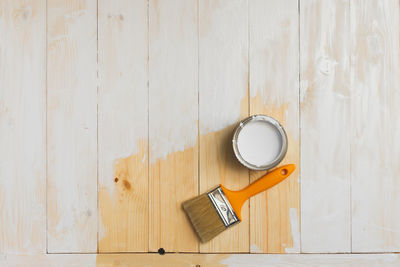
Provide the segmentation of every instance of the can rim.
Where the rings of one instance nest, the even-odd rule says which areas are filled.
[[[257,114],[258,115],[253,115],[246,118],[239,122],[235,128],[233,133],[232,142],[233,150],[236,157],[241,164],[248,168],[252,170],[267,170],[271,169],[276,166],[282,161],[285,156],[287,152],[288,144],[287,136],[285,131],[282,125],[275,119],[267,115]],[[239,134],[245,125],[254,121],[265,121],[269,123],[275,127],[278,131],[281,137],[282,141],[281,149],[277,157],[270,163],[266,165],[262,165],[260,166],[252,164],[246,161],[241,155],[239,151],[237,142]]]

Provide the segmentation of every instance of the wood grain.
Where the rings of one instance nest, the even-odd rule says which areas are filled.
[[[231,190],[237,190],[246,186],[249,181],[248,170],[241,166],[235,158],[232,149],[232,131],[237,122],[248,115],[248,46],[247,1],[237,0],[233,1],[227,0],[220,0],[216,1],[199,1],[199,101],[200,131],[201,135],[200,142],[200,193],[204,193],[217,185],[222,184]],[[248,203],[245,203],[242,212],[243,221],[238,225],[227,230],[211,241],[200,246],[200,251],[204,253],[209,252],[249,252],[249,216]]]
[[[149,179],[149,232],[149,251],[156,251],[160,248],[164,248],[168,252],[198,252],[198,242],[194,232],[181,206],[182,202],[198,194],[198,146],[197,141],[198,127],[198,87],[197,4],[197,0],[182,0],[162,1],[150,0],[149,5],[149,129],[149,156],[150,160]]]
[[[0,266],[144,266],[266,266],[400,266],[399,255],[385,253],[400,252],[400,121],[398,117],[400,100],[400,2],[396,0],[138,0],[0,0]],[[290,148],[283,163],[295,163],[298,168],[290,178],[246,203],[242,211],[243,221],[208,243],[200,244],[181,207],[183,201],[210,190],[220,183],[231,189],[240,189],[261,176],[264,172],[250,172],[235,160],[231,145],[232,131],[237,122],[249,115],[259,113],[270,115],[282,123],[288,134]],[[319,253],[292,255],[243,255],[249,253]],[[161,247],[170,252],[163,256],[138,252],[156,252]]]
[[[352,62],[351,93],[352,127],[352,164],[351,177],[352,199],[352,246],[353,252],[391,252],[400,251],[400,138],[400,119],[398,115],[400,100],[400,46],[399,37],[400,25],[399,16],[400,12],[399,1],[351,1],[351,24]]]
[[[299,55],[298,46],[299,42],[298,31],[298,4],[296,0],[276,1],[268,1],[258,0],[249,2],[250,54],[250,114],[266,114],[279,120],[286,130],[289,144],[285,159],[281,164],[294,163],[297,169],[287,180],[263,193],[252,198],[250,202],[250,253],[298,253],[300,249],[299,218],[300,201],[299,168],[299,107],[298,103],[299,91],[299,71],[298,67]],[[251,172],[251,181],[255,181],[266,172]]]
[[[162,256],[152,253],[147,254],[103,254],[99,255],[91,254],[61,254],[39,255],[9,255],[5,258],[0,257],[0,265],[11,266],[22,266],[45,267],[55,266],[58,267],[95,266],[102,267],[125,266],[133,266],[171,267],[196,266],[219,267],[239,267],[252,266],[256,267],[273,266],[317,266],[324,267],[347,266],[362,267],[366,266],[377,267],[381,266],[392,267],[400,265],[400,256],[397,254],[334,254],[270,255],[222,254],[167,254]]]
[[[96,19],[97,9],[95,0],[80,1],[76,0],[49,0],[47,8],[48,35],[47,54],[47,86],[48,90],[47,105],[47,142],[48,164],[47,197],[48,249],[49,253],[58,252],[97,252],[97,80],[97,43],[97,23]]]
[[[46,69],[46,33],[45,29],[46,15],[45,1],[0,1],[0,151],[0,253],[44,253],[46,246],[46,194],[46,176],[45,171],[46,153],[45,146],[46,130],[45,99],[46,89],[45,85]]]
[[[301,166],[301,215],[302,251],[307,253],[316,252],[350,252],[351,226],[350,193],[350,90],[350,56],[349,52],[350,46],[349,1],[314,1],[302,0],[300,14],[301,23],[300,37],[301,118],[301,151],[302,155]]]
[[[148,62],[147,0],[121,1],[100,0],[99,5],[98,31],[99,41],[99,86],[98,125],[99,177],[99,252],[111,252],[148,251],[148,144],[147,140],[148,120]]]

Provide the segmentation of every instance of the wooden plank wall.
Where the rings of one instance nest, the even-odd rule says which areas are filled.
[[[299,53],[298,48],[299,41],[298,30],[298,0],[272,1],[256,0],[258,1],[249,1],[250,57],[250,114],[268,114],[281,122],[286,130],[288,138],[288,150],[285,159],[281,164],[294,163],[297,167],[296,171],[285,181],[273,188],[251,199],[250,204],[250,252],[255,253],[298,253],[300,249],[300,195],[299,172],[299,108],[298,104],[299,88]],[[251,181],[255,181],[266,172],[251,172]]]
[[[247,1],[241,0],[226,1],[222,0],[199,1],[199,99],[200,111],[199,115],[200,131],[200,193],[206,192],[221,183],[231,189],[237,190],[246,186],[249,182],[249,175],[248,170],[239,165],[234,156],[232,149],[232,130],[239,120],[248,116],[248,44],[247,11],[248,5]],[[245,204],[242,210],[243,221],[238,225],[226,231],[212,241],[200,245],[200,252],[249,252],[249,213],[248,204]]]
[[[194,252],[198,251],[198,243],[194,232],[181,207],[182,202],[198,194],[198,147],[197,142],[198,128],[198,37],[197,0],[177,0],[165,1],[149,0],[149,146],[150,169],[149,176],[149,201],[149,251],[156,251],[161,247],[168,251]]]
[[[46,74],[46,6],[45,1],[13,1],[0,1],[0,253],[43,253],[46,249],[46,175],[46,104],[46,92],[45,88]]]
[[[0,257],[0,265],[11,266],[25,266],[27,265],[37,267],[41,266],[68,267],[85,266],[92,267],[96,266],[103,267],[114,267],[125,266],[140,267],[144,266],[161,267],[176,267],[199,266],[223,267],[230,266],[234,267],[239,266],[250,266],[254,267],[275,266],[289,267],[296,266],[321,266],[326,267],[349,266],[361,267],[366,266],[375,266],[396,267],[400,265],[400,255],[394,254],[288,254],[284,255],[280,254],[263,254],[259,255],[237,254],[190,254],[186,253],[178,254],[176,253],[166,254],[162,256],[153,253],[125,254],[123,254],[59,254],[37,255],[9,255],[5,258]]]
[[[275,1],[271,0],[76,0],[20,1],[0,0],[0,210],[0,254],[151,252],[164,248],[167,252],[214,253],[301,253],[400,252],[400,140],[400,120],[397,115],[400,101],[400,3],[396,0]],[[209,243],[200,245],[180,206],[182,201],[204,192],[221,183],[232,189],[239,189],[261,176],[261,172],[251,172],[237,163],[231,150],[231,130],[240,119],[255,113],[266,113],[281,121],[288,133],[289,149],[285,162],[297,163],[298,170],[288,180],[248,202],[242,211],[244,221]],[[370,263],[357,256],[313,255],[312,261],[300,254],[299,262],[320,263],[324,257],[332,263]],[[368,256],[373,264],[398,265],[398,257],[390,255]],[[91,257],[111,265],[135,256],[123,256]],[[264,260],[279,259],[290,265],[294,257],[276,257],[254,256],[255,265]],[[7,257],[0,257],[0,263],[19,262],[36,256]],[[178,255],[170,263],[185,264],[193,255]],[[235,255],[229,263],[247,263],[249,258]],[[211,256],[201,254],[198,261],[207,263]],[[39,260],[48,261],[47,255]]]
[[[98,132],[99,208],[99,252],[113,252],[148,251],[148,192],[148,55],[148,14],[147,1],[119,1],[103,0],[98,2],[98,66],[99,76],[98,107]]]
[[[352,249],[356,252],[366,252],[377,251],[381,252],[400,251],[400,120],[399,116],[400,90],[400,24],[400,2],[395,0],[375,1],[351,1],[352,71],[351,112],[352,116],[352,168],[351,172],[352,186]]]
[[[97,252],[97,247],[97,18],[97,9],[96,0],[48,0],[47,5],[47,194],[48,252]]]
[[[350,56],[349,52],[350,40],[349,1],[325,1],[303,0],[300,7],[300,55],[300,76],[301,90],[300,94],[301,108],[301,194],[301,214],[302,252],[350,252],[351,248],[350,171],[350,77]]]

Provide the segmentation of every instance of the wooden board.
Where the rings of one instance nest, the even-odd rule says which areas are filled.
[[[254,267],[275,266],[313,266],[322,267],[347,266],[362,267],[366,266],[377,267],[383,266],[390,267],[400,266],[400,256],[397,254],[334,254],[272,255],[219,254],[180,254],[172,253],[161,256],[157,254],[104,254],[100,255],[90,254],[67,254],[33,255],[10,255],[5,258],[0,258],[0,265],[13,266],[25,266],[27,265],[35,267],[67,267],[86,266],[90,267],[95,266],[102,267],[125,266],[130,266],[175,267],[199,266],[216,267],[243,267],[250,266]]]
[[[298,46],[299,42],[298,31],[298,0],[272,1],[257,0],[249,2],[250,54],[250,114],[266,114],[279,120],[286,130],[288,138],[288,150],[285,160],[280,164],[294,163],[297,169],[287,180],[250,200],[250,253],[296,253],[300,252],[299,213],[300,209],[299,160],[299,107],[298,103],[299,89],[299,72],[298,67],[299,55]],[[255,181],[266,172],[251,172],[251,181]]]
[[[111,252],[148,251],[148,132],[148,67],[147,0],[123,1],[100,0],[98,9],[99,15],[98,22],[99,50],[98,54],[99,68],[98,140],[99,162],[99,252]]]
[[[237,122],[248,115],[248,35],[247,12],[247,1],[239,0],[226,0],[210,1],[199,1],[199,111],[200,135],[200,193],[203,193],[221,184],[232,190],[237,190],[246,186],[249,181],[248,170],[240,165],[234,156],[232,148],[232,131]],[[211,252],[249,252],[249,210],[247,201],[242,210],[243,221],[238,225],[226,231],[208,243],[200,245],[201,253]]]
[[[349,0],[325,1],[303,0],[300,7],[300,76],[301,90],[300,94],[301,108],[301,215],[302,251],[307,253],[314,252],[350,252],[351,232],[350,187],[350,108],[350,55],[349,51],[350,41]]]
[[[352,247],[354,252],[365,252],[378,251],[383,252],[400,251],[400,120],[399,116],[400,94],[400,44],[399,40],[400,22],[400,12],[399,1],[351,1],[352,70],[351,91],[352,127],[352,168],[351,172],[352,204]]]
[[[180,0],[162,1],[150,0],[149,5],[149,127],[149,158],[150,162],[149,175],[149,251],[156,251],[161,247],[167,251],[194,252],[198,251],[198,242],[194,232],[181,206],[182,202],[198,194],[198,146],[197,142],[198,128],[198,79],[197,0]]]
[[[46,140],[45,80],[46,74],[46,33],[45,29],[46,17],[45,1],[0,1],[0,151],[0,253],[45,253],[46,232],[46,179],[45,172],[46,152],[45,148]]]
[[[48,162],[47,196],[48,252],[97,252],[97,80],[97,30],[97,11],[96,0],[49,0],[47,4],[47,99],[47,144]]]
[[[400,121],[398,117],[400,100],[400,2],[396,0],[281,0],[47,0],[0,0],[0,266],[77,266],[149,265],[154,266],[258,266],[269,265],[338,266],[400,266],[398,254],[371,254],[400,252]],[[233,128],[244,116],[263,113],[277,118],[285,127],[289,140],[289,151],[283,163],[295,163],[298,168],[289,179],[246,203],[242,211],[243,221],[208,243],[200,244],[180,205],[183,201],[210,190],[220,183],[232,189],[240,189],[261,176],[264,172],[250,172],[235,160],[231,142]],[[248,253],[304,253],[299,255],[242,255]],[[168,255],[146,254],[141,252],[155,252],[163,247]]]

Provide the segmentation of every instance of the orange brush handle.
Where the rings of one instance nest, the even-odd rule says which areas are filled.
[[[266,190],[271,187],[279,183],[289,176],[295,169],[295,164],[289,164],[278,168],[268,173],[251,184],[245,188],[239,191],[232,191],[227,189],[221,185],[222,189],[239,219],[242,220],[241,215],[241,210],[242,206],[246,200],[255,195]]]

